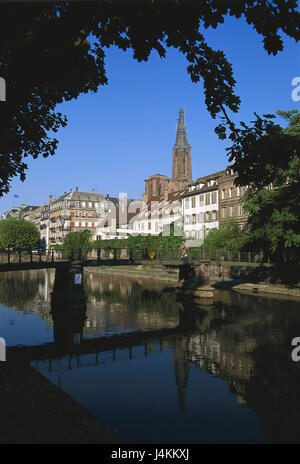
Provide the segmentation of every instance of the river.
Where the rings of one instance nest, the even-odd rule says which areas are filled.
[[[131,443],[300,443],[299,419],[300,415],[300,364],[291,359],[291,340],[300,335],[300,302],[292,299],[280,299],[251,295],[243,295],[233,291],[216,291],[214,303],[210,305],[197,304],[185,299],[177,300],[171,283],[142,279],[98,275],[94,272],[86,272],[84,279],[87,298],[86,307],[77,310],[51,305],[51,293],[54,281],[54,270],[41,270],[0,273],[0,336],[5,339],[8,352],[13,346],[20,355],[20,362],[28,362],[44,376]],[[27,358],[22,361],[25,348],[32,347],[26,354]]]

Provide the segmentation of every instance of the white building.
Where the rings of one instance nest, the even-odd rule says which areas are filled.
[[[189,186],[188,191],[181,195],[182,199],[183,230],[185,238],[193,238],[203,240],[212,229],[219,229],[219,209],[218,186],[218,180],[223,176],[223,171],[221,171],[199,179],[194,183]]]
[[[171,192],[157,197],[153,197],[148,201],[143,203],[140,213],[134,216],[130,221],[132,225],[132,233],[138,235],[138,234],[145,235],[158,235],[161,233],[164,235],[170,235],[170,225],[173,224],[176,226],[176,234],[180,235],[182,226],[181,203],[181,192]]]
[[[114,202],[108,202],[104,203],[104,210],[106,214],[102,215],[102,219],[98,224],[96,232],[96,236],[97,240],[128,238],[128,235],[132,232],[133,226],[130,222],[132,218],[136,216],[140,211],[143,205],[143,201],[138,199],[128,199],[124,194],[119,196],[119,200],[114,199]]]

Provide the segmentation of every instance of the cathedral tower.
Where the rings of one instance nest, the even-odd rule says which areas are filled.
[[[188,143],[185,124],[184,121],[184,109],[180,108],[179,112],[179,116],[176,135],[176,141],[173,150],[172,178],[172,179],[176,180],[192,182],[191,150],[191,147]]]
[[[153,175],[145,179],[145,193],[142,200],[147,201],[156,196],[156,198],[171,192],[179,192],[186,188],[192,181],[191,152],[191,147],[188,143],[185,125],[184,122],[184,109],[180,107],[176,137],[176,141],[173,150],[172,179],[164,175],[158,174]]]

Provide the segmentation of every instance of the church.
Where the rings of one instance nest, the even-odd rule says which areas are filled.
[[[146,202],[150,200],[154,197],[159,197],[167,193],[181,191],[185,189],[188,185],[192,183],[191,148],[188,142],[184,118],[184,109],[180,107],[176,136],[176,140],[173,149],[172,178],[166,176],[161,174],[155,174],[146,179],[145,180],[145,192],[142,199]]]

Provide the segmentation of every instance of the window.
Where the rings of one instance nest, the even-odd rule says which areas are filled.
[[[221,194],[221,198],[224,199],[226,198],[226,190],[224,189],[222,189]]]
[[[190,223],[189,220],[189,215],[186,215],[185,218],[185,224],[189,224]]]
[[[204,194],[200,195],[199,201],[199,205],[202,206],[204,205],[204,195],[202,195]]]
[[[141,223],[141,230],[144,230],[144,223]]]
[[[148,222],[148,230],[151,230],[151,222]]]
[[[189,208],[189,198],[186,198],[185,201],[185,208]]]
[[[238,206],[238,215],[241,216],[243,215],[243,206],[244,205],[240,204]]]
[[[78,208],[79,208],[79,201],[75,201],[75,207]]]
[[[205,204],[208,205],[210,204],[210,194],[209,193],[205,195]]]
[[[92,227],[92,222],[88,222],[88,227]]]
[[[205,215],[205,222],[210,222],[210,212],[206,212]]]
[[[88,202],[88,207],[91,208],[92,208],[92,202]]]
[[[217,202],[217,192],[213,192],[212,195],[212,204],[218,203]]]
[[[204,213],[202,212],[200,213],[199,214],[199,222],[202,223],[204,222]]]
[[[193,198],[192,196],[191,203],[192,203],[191,207],[194,208],[196,207],[196,200],[195,195]]]
[[[86,226],[86,222],[84,221],[82,221],[81,224],[82,227],[85,227]]]
[[[233,217],[234,215],[234,206],[230,206],[230,217]]]
[[[79,212],[77,211],[75,211],[75,217],[79,217]]]
[[[196,224],[196,214],[193,214],[192,217],[192,224]]]
[[[75,227],[79,227],[79,222],[77,220],[75,223]]]
[[[222,210],[222,217],[225,218],[226,218],[226,207],[223,207]]]
[[[232,188],[234,187],[230,188],[230,196],[231,198],[234,197],[234,188]]]
[[[158,222],[155,222],[155,232],[158,232]]]
[[[237,187],[237,195],[240,196],[241,196],[241,187]]]
[[[92,216],[92,212],[88,212],[88,217],[91,218]]]
[[[84,201],[81,202],[81,207],[84,208],[86,207],[86,202]]]
[[[98,209],[99,205],[96,201],[94,205],[95,209]]]

